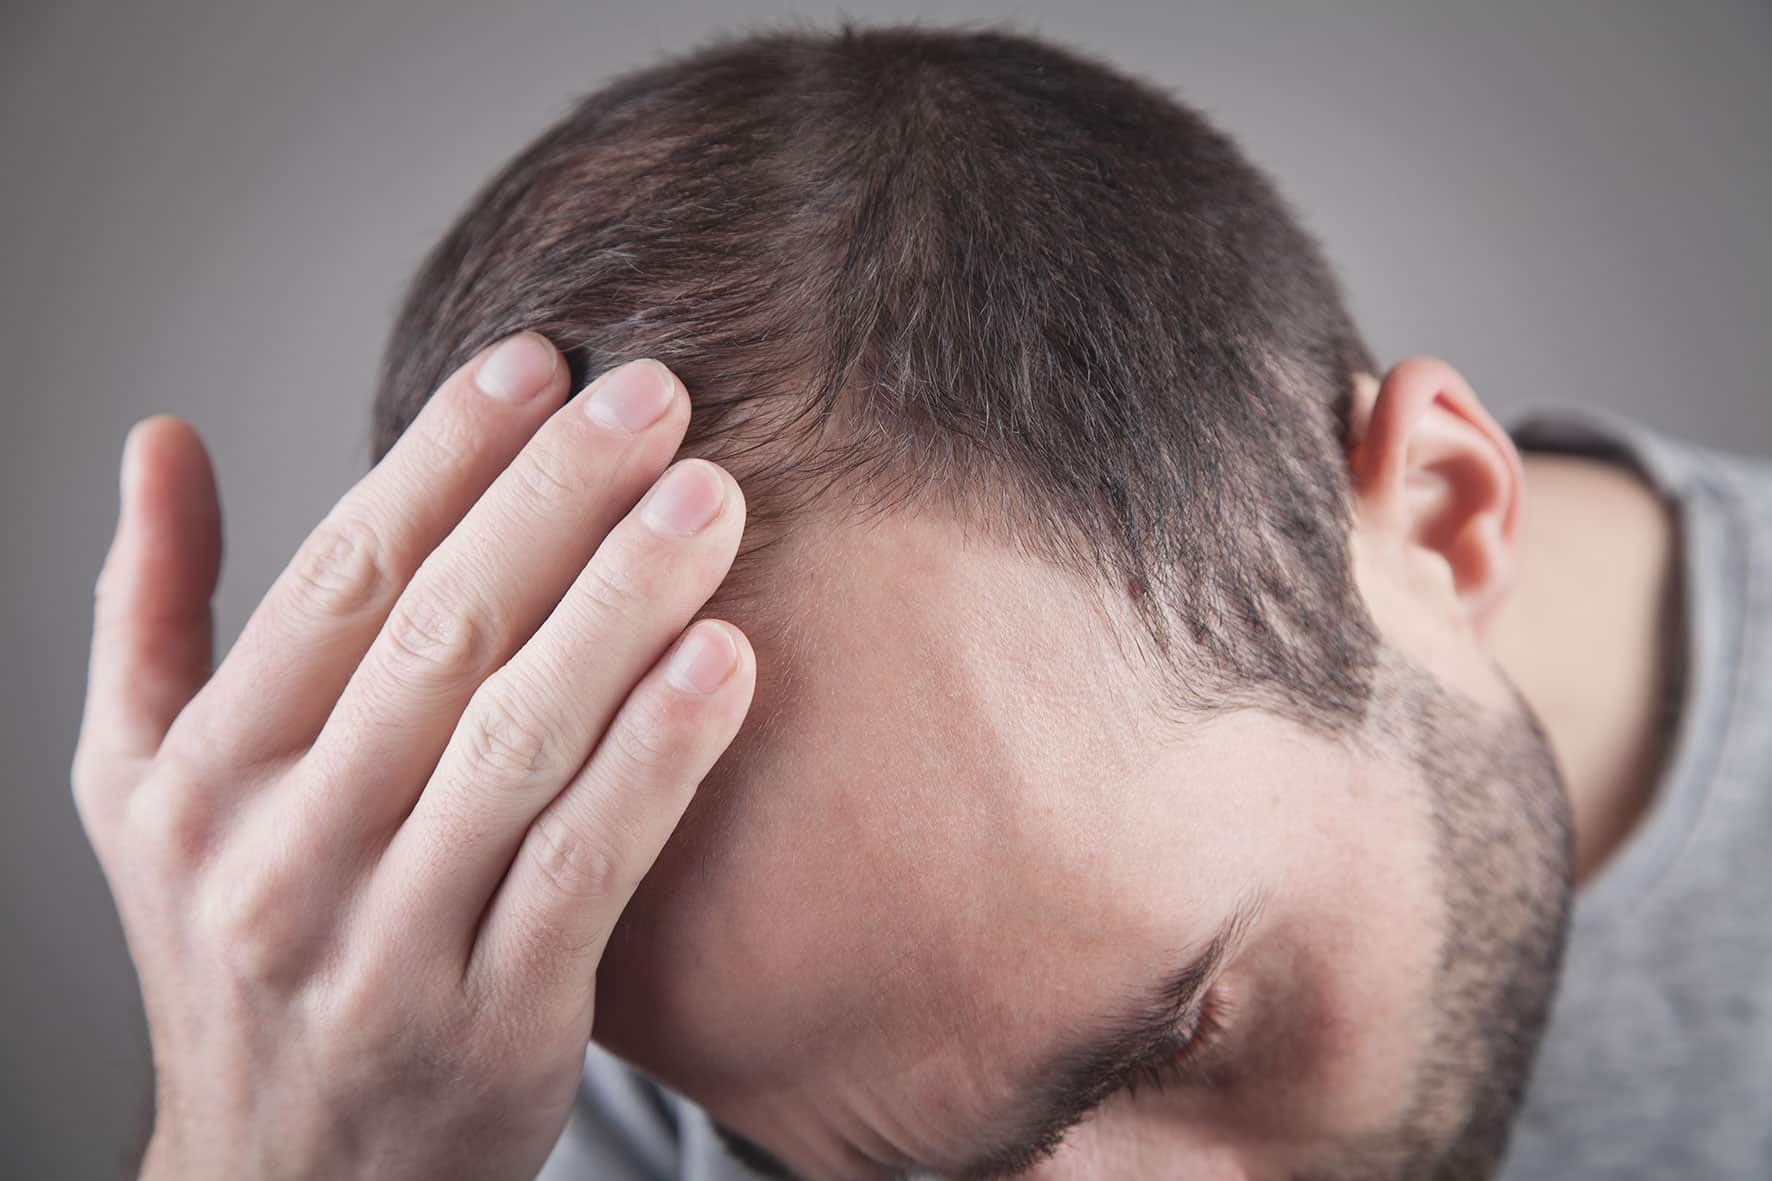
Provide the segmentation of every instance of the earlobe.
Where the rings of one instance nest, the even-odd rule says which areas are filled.
[[[1524,473],[1517,449],[1452,365],[1432,357],[1411,357],[1392,367],[1380,384],[1362,376],[1350,405],[1348,464],[1360,527],[1407,547],[1414,555],[1443,563],[1451,589],[1473,630],[1482,637],[1513,585],[1516,529]]]

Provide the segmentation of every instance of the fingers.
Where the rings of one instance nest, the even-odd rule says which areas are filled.
[[[122,791],[122,765],[153,756],[176,717],[210,676],[213,653],[211,602],[219,571],[222,545],[220,511],[212,468],[200,438],[188,423],[161,414],[136,423],[126,441],[120,475],[120,511],[116,531],[97,581],[86,697],[74,762],[75,788],[83,814],[112,806],[96,797]]]
[[[339,797],[313,801],[342,826],[333,839],[361,844],[367,832],[382,841],[410,812],[476,689],[524,643],[584,570],[597,546],[663,469],[687,430],[688,399],[674,375],[656,362],[643,360],[612,369],[550,419],[415,575],[336,704],[310,755]],[[513,756],[487,750],[489,760]],[[596,660],[580,649],[577,660]]]
[[[387,848],[375,883],[402,929],[445,937],[466,935],[460,916],[480,914],[533,821],[584,763],[635,686],[685,628],[728,572],[742,534],[744,506],[739,486],[727,472],[704,460],[686,460],[672,467],[606,539],[557,607],[520,652],[475,691],[421,797]]]
[[[168,737],[227,765],[243,765],[304,748],[312,741],[412,573],[472,505],[564,396],[568,369],[553,346],[535,333],[522,333],[482,352],[447,379],[386,456],[343,497],[309,535],[252,615],[225,660]]]
[[[723,620],[698,621],[632,692],[586,766],[531,824],[487,911],[468,961],[467,976],[488,994],[509,995],[513,990],[550,995],[589,1014],[595,970],[616,921],[671,834],[700,783],[735,736],[753,697],[756,657],[743,633]]]

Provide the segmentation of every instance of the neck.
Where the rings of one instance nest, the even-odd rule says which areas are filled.
[[[1651,802],[1666,757],[1664,728],[1659,722],[1677,634],[1675,530],[1670,508],[1637,475],[1611,462],[1528,452],[1522,456],[1526,475],[1518,536],[1519,574],[1515,591],[1494,622],[1490,644],[1499,664],[1541,719],[1571,794],[1576,834],[1576,885],[1584,885],[1632,834]]]

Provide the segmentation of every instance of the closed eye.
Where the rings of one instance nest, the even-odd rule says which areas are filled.
[[[1211,1085],[1212,1058],[1221,1045],[1231,1014],[1231,1007],[1221,988],[1213,987],[1207,991],[1172,1038],[1152,1046],[1149,1052],[1128,1065],[1120,1080],[1118,1089],[1135,1096],[1141,1087],[1158,1092],[1174,1088]]]

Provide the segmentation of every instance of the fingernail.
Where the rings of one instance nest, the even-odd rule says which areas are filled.
[[[607,428],[632,432],[643,430],[661,417],[669,406],[675,391],[675,384],[668,371],[661,363],[648,358],[626,363],[602,374],[588,387],[584,410],[588,417]]]
[[[475,374],[475,383],[482,392],[489,396],[506,402],[519,403],[532,399],[546,388],[554,372],[558,357],[554,349],[538,335],[532,332],[523,332],[504,341],[483,360]]]
[[[735,644],[725,628],[716,624],[700,623],[691,628],[669,659],[666,669],[666,679],[681,691],[699,694],[711,693],[728,679],[736,665],[738,656]]]
[[[690,536],[702,529],[717,515],[725,495],[724,482],[713,467],[707,463],[690,460],[679,463],[667,471],[654,488],[642,510],[643,519],[657,531]]]

